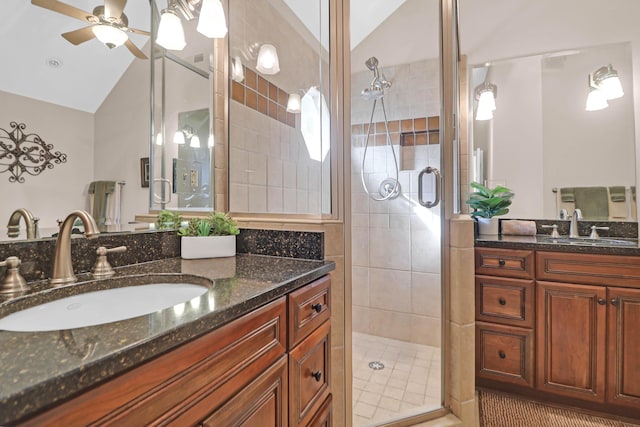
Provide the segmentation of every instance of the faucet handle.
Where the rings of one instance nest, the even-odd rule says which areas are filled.
[[[560,236],[557,229],[559,225],[555,224],[551,224],[553,225],[543,225],[540,227],[545,228],[552,228],[551,236],[552,238],[556,238],[560,237]]]
[[[593,240],[596,240],[600,238],[600,237],[597,231],[598,229],[601,230],[609,230],[609,227],[599,227],[594,225],[592,226],[591,227],[591,232],[589,238]]]
[[[18,257],[10,256],[4,261],[0,262],[0,267],[6,266],[7,270],[3,279],[0,283],[0,294],[19,294],[27,290],[26,282],[19,272],[19,266],[21,265],[21,261]]]
[[[116,253],[125,252],[128,248],[125,246],[121,246],[107,249],[106,247],[101,246],[95,251],[98,256],[95,264],[92,271],[94,278],[104,278],[113,276],[115,272],[109,263],[107,259],[107,253]]]

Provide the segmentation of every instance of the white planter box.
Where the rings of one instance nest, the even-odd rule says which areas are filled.
[[[209,236],[205,237],[185,236],[181,237],[181,257],[185,259],[214,258],[221,257],[228,257],[235,256],[236,252],[236,235],[228,236]]]

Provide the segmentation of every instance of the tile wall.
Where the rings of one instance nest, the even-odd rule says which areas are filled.
[[[360,98],[360,91],[370,85],[371,72],[361,72],[352,75],[352,185],[353,331],[440,347],[441,339],[440,243],[440,208],[426,209],[418,204],[418,174],[426,165],[440,169],[440,145],[435,143],[438,137],[439,91],[438,63],[436,59],[380,69],[386,78],[392,82],[392,87],[385,91],[384,101],[393,149],[385,145],[383,105],[378,100],[373,118],[375,125],[365,155],[366,133],[373,102]],[[377,201],[368,196],[362,183],[362,177],[371,196],[380,198],[378,191],[380,181],[396,175],[396,159],[401,165],[398,176],[401,192],[396,199]],[[433,200],[435,190],[433,178],[428,176],[424,178],[425,200]]]

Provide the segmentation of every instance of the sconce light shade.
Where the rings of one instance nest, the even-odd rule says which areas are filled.
[[[162,133],[158,133],[156,136],[155,143],[158,146],[162,146],[163,144],[163,137]]]
[[[258,55],[256,69],[260,72],[267,75],[272,75],[277,74],[280,70],[279,65],[279,61],[276,49],[273,45],[269,44],[264,44],[260,46]]]
[[[323,94],[315,87],[311,87],[301,99],[301,123],[300,128],[310,159],[320,162],[324,161],[330,149],[330,113]]]
[[[190,140],[190,147],[193,148],[200,148],[200,140],[198,136],[197,135],[193,135]]]
[[[240,83],[240,82],[244,81],[245,76],[244,75],[243,65],[239,56],[237,56],[232,59],[231,68],[231,72],[232,80],[233,80]]]
[[[478,104],[476,114],[476,120],[482,121],[483,120],[488,120],[493,118],[493,113],[496,109],[495,99],[497,95],[497,86],[486,82],[475,89],[475,98],[478,100]]]
[[[184,30],[180,18],[171,10],[164,10],[162,13],[157,35],[156,42],[159,45],[169,50],[182,50],[186,45]]]
[[[175,134],[174,135],[173,142],[178,145],[182,145],[185,144],[185,136],[182,130],[177,130]]]
[[[224,38],[228,32],[223,7],[220,0],[202,0],[202,4],[200,12],[200,15],[197,27],[197,31],[209,38]]]
[[[208,148],[213,148],[214,146],[214,138],[213,134],[210,134],[208,138]]]
[[[293,93],[289,95],[287,104],[286,111],[292,113],[299,113],[301,110],[301,98],[299,94]]]
[[[606,98],[602,91],[594,87],[591,87],[587,98],[585,110],[588,111],[596,111],[601,110],[608,107],[607,99]]]
[[[91,27],[93,32],[97,39],[111,49],[120,46],[126,42],[128,38],[127,34],[123,31],[117,28],[110,25],[100,24]]]
[[[593,75],[593,80],[595,87],[601,91],[607,100],[616,99],[622,97],[624,94],[620,80],[617,71],[613,69],[611,63],[607,66],[604,66],[595,71]]]

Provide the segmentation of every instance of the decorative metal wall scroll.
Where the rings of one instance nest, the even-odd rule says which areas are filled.
[[[25,173],[34,176],[38,175],[46,169],[52,169],[55,164],[65,163],[67,160],[67,155],[58,151],[52,152],[53,145],[45,143],[40,136],[34,133],[29,134],[23,133],[26,126],[24,123],[11,122],[9,126],[13,129],[10,131],[0,128],[0,173],[9,171],[11,174],[8,181],[13,182],[24,183],[25,179],[22,175]]]

